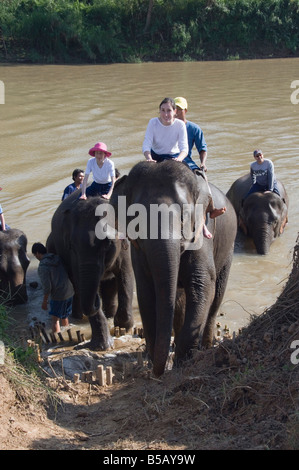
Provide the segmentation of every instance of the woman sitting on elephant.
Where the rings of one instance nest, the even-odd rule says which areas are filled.
[[[82,193],[79,199],[87,199],[88,196],[95,196],[99,195],[105,199],[110,199],[113,189],[116,177],[115,176],[115,169],[114,162],[109,159],[112,154],[108,152],[106,144],[102,142],[98,142],[88,151],[92,158],[88,160],[84,178],[82,185]],[[90,172],[91,174],[92,172],[94,180],[92,184],[87,188],[87,184]]]
[[[185,123],[181,120],[176,118],[176,106],[175,101],[171,98],[165,97],[159,106],[159,117],[152,118],[149,122],[146,131],[142,149],[146,160],[150,162],[160,162],[171,159],[175,161],[182,162],[188,154],[189,150],[187,131]],[[215,209],[212,198],[207,211],[212,219],[225,212],[225,208]],[[203,233],[206,238],[212,238],[212,235],[204,224]]]

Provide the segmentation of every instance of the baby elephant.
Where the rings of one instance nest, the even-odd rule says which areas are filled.
[[[0,231],[0,296],[6,301],[15,305],[25,303],[28,299],[26,285],[26,272],[30,262],[26,252],[27,246],[27,237],[21,230],[15,229],[10,229],[5,231]]]

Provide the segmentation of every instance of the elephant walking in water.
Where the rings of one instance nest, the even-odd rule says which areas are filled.
[[[234,207],[238,218],[238,224],[242,232],[253,240],[257,253],[263,255],[268,254],[272,242],[283,233],[286,224],[288,220],[288,198],[286,190],[283,184],[278,179],[277,184],[280,196],[275,193],[270,191],[262,192],[255,192],[246,197],[251,185],[251,177],[249,173],[235,180],[227,193],[228,198]]]
[[[130,256],[130,247],[126,240],[108,238],[100,239],[96,236],[95,230],[100,217],[96,215],[96,210],[99,205],[108,203],[100,197],[91,197],[86,200],[79,200],[77,191],[62,202],[54,214],[52,220],[52,230],[47,242],[47,251],[58,254],[62,259],[74,288],[75,292],[73,303],[73,317],[82,319],[83,313],[87,316],[91,325],[92,335],[90,344],[84,346],[96,350],[106,350],[113,344],[108,327],[107,318],[114,318],[114,326],[130,329],[133,325],[132,302],[133,296],[134,276]]]
[[[190,355],[191,351],[200,345],[207,347],[212,345],[216,315],[225,291],[232,260],[237,225],[235,212],[232,206],[221,191],[211,184],[210,185],[216,207],[227,207],[226,213],[217,218],[209,221],[208,227],[213,236],[212,240],[202,237],[203,217],[196,230],[196,207],[201,205],[204,215],[209,203],[209,193],[206,181],[202,176],[197,176],[183,163],[172,161],[165,161],[161,163],[141,162],[134,166],[130,173],[116,182],[117,193],[125,196],[128,216],[125,229],[120,225],[119,230],[126,230],[132,241],[132,259],[136,282],[139,308],[142,320],[148,353],[153,363],[153,372],[157,377],[163,374],[168,356],[173,326],[175,330],[175,362],[178,363]],[[150,214],[154,206],[161,207],[162,215],[169,207],[173,207],[171,227],[175,226],[180,227],[180,236],[162,236],[163,229],[162,222],[157,221],[157,227]],[[190,217],[190,236],[188,240],[188,230],[181,237],[182,217],[184,207],[188,206]],[[147,215],[141,226],[133,220],[134,207],[144,207]],[[118,194],[112,196],[111,203],[117,212]],[[135,238],[131,229],[133,224],[140,232]],[[123,214],[117,214],[119,220]],[[196,241],[200,236],[200,242]]]

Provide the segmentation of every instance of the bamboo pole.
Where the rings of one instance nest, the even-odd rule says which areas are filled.
[[[107,385],[112,385],[113,379],[112,367],[110,366],[109,365],[106,369],[106,381]]]
[[[98,365],[96,370],[96,374],[97,380],[100,386],[105,386],[106,382],[105,378],[104,369],[103,365]]]
[[[71,329],[68,329],[67,332],[69,338],[69,342],[70,340],[72,343],[73,339],[72,336]]]
[[[80,330],[77,330],[76,332],[78,341],[80,344],[81,340],[81,334]]]

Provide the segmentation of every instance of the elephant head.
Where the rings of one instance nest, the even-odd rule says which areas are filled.
[[[73,315],[80,318],[83,314],[87,316],[90,322],[92,331],[92,338],[89,348],[106,350],[113,344],[109,333],[106,317],[113,316],[116,325],[128,329],[133,325],[132,314],[133,276],[129,252],[123,249],[122,242],[109,234],[105,237],[100,239],[96,233],[96,227],[101,217],[97,215],[97,208],[104,204],[109,205],[106,200],[99,197],[91,197],[86,200],[78,200],[78,194],[70,196],[60,204],[52,219],[52,231],[47,243],[48,251],[53,251],[61,257],[74,287],[75,292],[73,306]],[[103,313],[99,294],[102,280],[115,278],[115,292],[109,291],[109,296],[105,296],[105,292],[102,293],[105,299],[106,309]],[[114,298],[117,294],[123,300],[118,302],[118,307],[116,312]]]
[[[21,231],[17,229],[8,229],[10,230],[0,232],[0,281],[1,297],[15,305],[16,304],[24,304],[28,299],[26,285],[26,272],[30,262],[27,256],[27,239],[25,234]]]
[[[211,241],[209,254],[204,256],[209,266],[201,271],[196,255],[203,241],[201,235],[204,218],[199,218],[196,208],[200,207],[203,216],[209,203],[209,193],[205,178],[194,175],[187,166],[179,162],[165,161],[160,163],[141,162],[134,166],[127,177],[116,183],[116,187],[121,187],[119,193],[126,197],[126,222],[121,221],[123,211],[117,211],[119,197],[112,197],[112,203],[118,214],[118,229],[126,233],[132,244],[132,259],[136,282],[138,303],[143,325],[147,349],[153,364],[153,371],[156,376],[163,374],[168,357],[176,304],[178,284],[185,286],[188,292],[186,304],[186,317],[189,324],[185,329],[183,319],[180,323],[184,338],[178,344],[182,356],[198,342],[199,336],[204,329],[207,316],[205,309],[209,310],[209,305],[204,300],[212,298],[215,287],[204,292],[195,292],[216,276],[213,261],[213,242]],[[186,207],[189,211],[187,218],[188,231],[184,217]],[[153,213],[159,207],[159,215],[156,219]],[[196,317],[193,327],[189,327]]]
[[[283,233],[287,220],[287,206],[285,200],[273,192],[254,193],[247,197],[244,202],[239,215],[239,224],[244,233],[251,238],[252,238],[258,254],[265,255],[269,252],[272,242]]]
[[[285,188],[281,181],[277,181],[280,196],[273,192],[268,191],[264,192],[255,192],[246,197],[251,184],[251,178],[249,173],[237,179],[232,185],[227,194],[228,199],[230,200],[234,207],[238,217],[239,226],[242,232],[253,240],[257,253],[265,255],[269,252],[272,242],[283,233],[288,220],[288,196]]]

